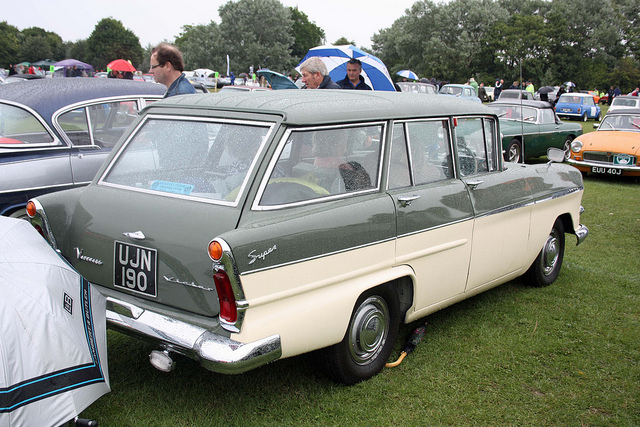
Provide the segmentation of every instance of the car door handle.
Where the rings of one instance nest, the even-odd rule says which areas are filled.
[[[468,185],[471,190],[475,190],[478,186],[484,182],[483,180],[468,180],[470,181],[466,181],[467,187]]]
[[[412,201],[419,199],[421,197],[418,195],[413,195],[411,196],[403,196],[398,198],[399,203],[400,202],[401,207],[406,207],[411,205]]]

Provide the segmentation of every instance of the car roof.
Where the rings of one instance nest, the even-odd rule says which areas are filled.
[[[613,98],[614,102],[617,99],[640,99],[638,96],[628,95],[620,95],[618,96]]]
[[[36,111],[45,118],[49,119],[53,113],[66,106],[89,100],[111,97],[134,95],[163,95],[167,88],[163,85],[153,83],[120,79],[90,78],[46,78],[23,83],[0,85],[0,102],[4,100],[24,105]]]
[[[593,95],[587,93],[577,92],[567,92],[560,95],[563,96],[570,96],[587,97],[593,97]]]
[[[164,107],[173,109],[186,107],[190,108],[239,112],[273,114],[281,116],[286,123],[296,125],[307,125],[350,122],[365,120],[379,120],[454,115],[493,114],[488,108],[478,103],[457,98],[435,95],[399,92],[332,90],[291,90],[240,92],[231,91],[227,93],[186,95],[168,98],[150,105],[145,110],[150,113]]]
[[[640,115],[640,108],[621,108],[617,109],[608,111],[607,116],[610,115]]]
[[[531,107],[538,108],[552,108],[552,106],[549,102],[534,100],[521,100],[512,98],[510,99],[499,99],[489,104],[489,105],[493,104],[504,105],[506,104],[511,105]]]

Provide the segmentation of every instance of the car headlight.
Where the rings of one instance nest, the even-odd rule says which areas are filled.
[[[580,140],[574,139],[571,144],[571,151],[577,153],[581,151],[583,147],[583,143]]]

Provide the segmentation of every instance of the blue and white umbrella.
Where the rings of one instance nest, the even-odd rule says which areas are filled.
[[[402,70],[396,73],[396,74],[402,77],[412,80],[419,80],[419,78],[417,74],[410,70]]]
[[[320,46],[310,49],[296,69],[300,72],[300,65],[309,58],[316,56],[321,58],[327,67],[330,76],[333,81],[338,81],[343,79],[347,76],[346,65],[347,61],[352,58],[360,60],[362,64],[362,75],[367,83],[375,90],[395,91],[395,88],[385,64],[378,58],[352,45],[334,46]]]

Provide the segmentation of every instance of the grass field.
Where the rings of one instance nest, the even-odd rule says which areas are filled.
[[[583,223],[591,229],[588,239],[576,248],[574,236],[567,235],[565,261],[558,281],[548,288],[532,289],[515,280],[402,328],[395,358],[413,329],[427,321],[427,332],[420,346],[397,368],[387,369],[369,381],[350,387],[336,385],[319,372],[310,355],[280,361],[241,375],[229,376],[208,372],[189,359],[180,359],[178,369],[166,375],[148,364],[148,354],[154,347],[112,331],[107,334],[112,392],[96,402],[81,415],[98,420],[101,426],[140,426],[355,425],[558,426],[640,426],[640,270],[638,266],[640,233],[640,181],[633,179],[613,179],[588,176],[585,180]]]

